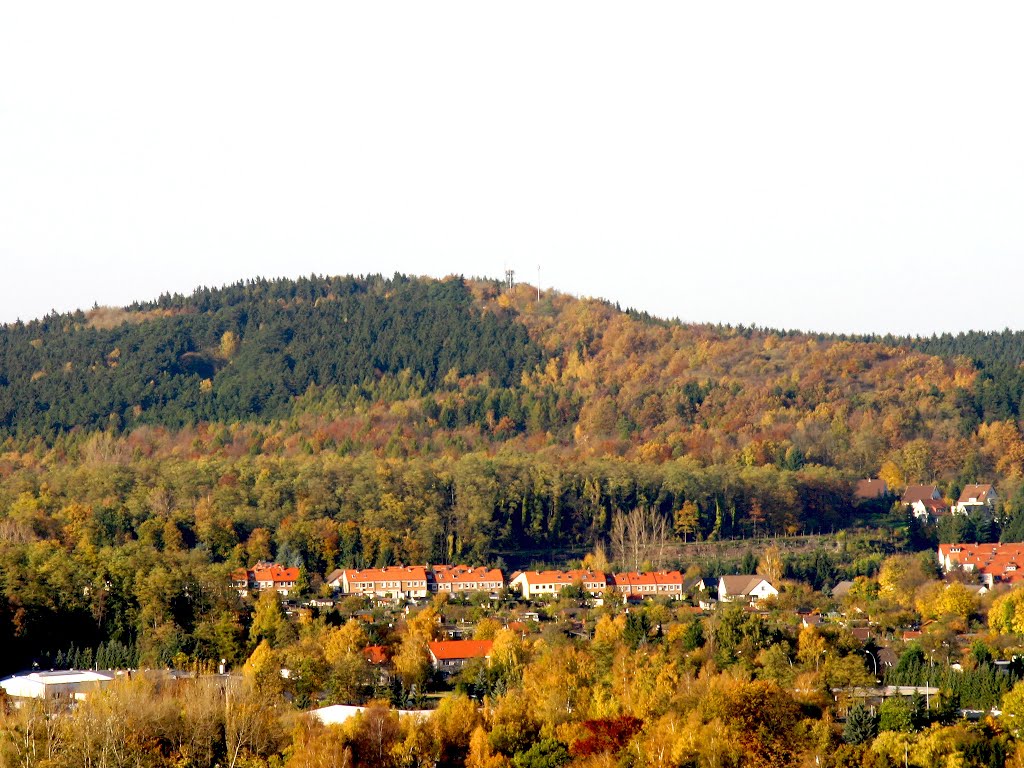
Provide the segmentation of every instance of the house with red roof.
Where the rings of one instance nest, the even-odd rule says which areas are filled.
[[[940,517],[950,514],[950,508],[935,485],[909,485],[903,495],[901,502],[909,508],[911,513],[918,519],[925,523],[932,522]]]
[[[380,666],[386,664],[389,660],[388,647],[381,645],[369,645],[362,649],[362,654],[365,660],[370,664],[374,666]]]
[[[1024,580],[1024,543],[992,544],[974,544],[959,543],[938,545],[938,558],[940,566],[946,574],[957,569],[977,575],[981,584],[990,589],[998,584],[1014,584]]]
[[[445,674],[452,674],[458,672],[469,660],[477,658],[489,659],[493,644],[492,640],[446,640],[430,642],[428,646],[433,668]]]
[[[240,568],[235,570],[231,576],[232,585],[243,598],[251,591],[257,591],[265,589],[274,589],[283,596],[289,595],[294,589],[299,578],[299,568],[295,567],[287,568],[278,564],[259,560],[251,569]]]
[[[490,569],[483,567],[475,568],[463,565],[436,565],[427,567],[427,585],[430,593],[448,593],[452,594],[476,592],[499,592],[505,585],[503,573],[498,569]]]
[[[885,496],[888,492],[888,486],[884,480],[875,478],[860,479],[855,483],[854,490],[854,498],[857,502],[874,500]]]
[[[383,568],[351,569],[343,571],[340,577],[341,590],[346,594],[367,596],[377,598],[422,598],[428,595],[426,566],[388,566]]]
[[[635,572],[616,573],[608,576],[608,586],[613,588],[627,599],[635,599],[647,597],[665,596],[675,599],[682,599],[684,595],[683,575],[678,571],[653,571],[644,573]]]

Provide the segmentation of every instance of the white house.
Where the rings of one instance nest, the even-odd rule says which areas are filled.
[[[765,598],[778,595],[779,591],[766,579],[757,575],[730,575],[719,577],[718,596],[719,601],[729,602],[743,600],[753,603]]]
[[[949,514],[951,510],[944,500],[940,499],[929,499],[918,500],[912,503],[910,508],[914,517],[927,524]]]
[[[954,510],[957,514],[966,515],[973,511],[984,509],[990,512],[992,511],[998,498],[995,490],[991,484],[972,484],[965,486],[956,505]]]
[[[529,571],[517,572],[509,579],[509,586],[519,588],[523,597],[527,599],[544,596],[556,596],[566,587],[579,584],[590,594],[595,597],[600,597],[608,586],[608,580],[604,572],[596,571],[573,570],[567,571],[553,570],[551,571]]]
[[[940,517],[949,513],[949,509],[937,487],[933,485],[909,485],[905,491],[901,500],[904,505],[910,508],[913,516],[927,524]]]

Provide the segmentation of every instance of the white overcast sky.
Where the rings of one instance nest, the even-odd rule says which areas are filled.
[[[508,265],[527,281],[573,294],[599,296],[666,317],[820,330],[930,333],[937,330],[1024,328],[1024,305],[1017,292],[1024,276],[1024,13],[1018,4],[571,2],[148,3],[0,3],[0,323],[95,304],[118,304],[250,277],[374,272],[499,277]]]

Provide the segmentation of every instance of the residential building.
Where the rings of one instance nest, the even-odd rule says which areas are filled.
[[[675,599],[682,599],[684,595],[683,575],[678,571],[656,571],[644,573],[634,572],[618,573],[609,575],[608,586],[613,587],[615,591],[627,598],[665,596]]]
[[[380,598],[422,598],[428,595],[426,566],[389,566],[384,568],[352,569],[343,571],[341,578],[341,588],[344,593]]]
[[[939,518],[949,515],[951,512],[949,505],[942,499],[935,499],[929,498],[915,501],[911,505],[910,509],[913,516],[923,523],[929,523],[934,522]]]
[[[430,642],[428,646],[433,668],[446,674],[452,674],[458,672],[471,659],[478,658],[489,659],[493,643],[489,640],[447,640]]]
[[[996,544],[941,544],[938,548],[938,558],[940,566],[946,573],[958,569],[977,576],[981,584],[990,589],[999,583],[1014,584],[1024,580],[1024,543]]]
[[[832,588],[831,593],[832,597],[837,600],[842,600],[847,596],[854,585],[854,581],[844,580],[836,583],[836,585]]]
[[[728,575],[720,577],[718,588],[718,599],[723,602],[746,601],[753,603],[765,598],[778,595],[779,591],[766,579],[758,575]]]
[[[278,564],[260,561],[252,569],[239,568],[231,574],[232,586],[244,597],[248,595],[250,591],[257,591],[263,589],[274,589],[284,596],[289,595],[294,589],[299,578],[299,569],[295,567],[287,568]]]
[[[937,518],[950,514],[950,508],[943,498],[937,487],[933,485],[909,485],[905,491],[901,500],[902,504],[909,508],[914,517],[925,523],[934,522]]]
[[[343,569],[336,569],[326,576],[325,583],[326,585],[336,592],[340,592],[342,588],[344,571]]]
[[[562,571],[558,569],[548,571],[527,571],[517,572],[509,579],[509,586],[520,588],[522,596],[527,599],[545,596],[556,596],[566,587],[578,583],[593,596],[601,596],[609,585],[606,575],[601,571],[578,570]]]
[[[964,487],[955,508],[957,514],[966,515],[974,511],[984,510],[991,514],[994,509],[998,497],[995,490],[991,484],[971,484]]]
[[[933,485],[916,485],[912,484],[907,486],[901,500],[903,504],[909,506],[918,501],[923,501],[929,499],[941,499],[942,497],[937,487]]]
[[[880,479],[869,479],[860,479],[855,483],[854,490],[854,497],[857,502],[875,500],[885,496],[888,492],[888,487],[885,481]]]
[[[450,593],[485,592],[492,593],[500,591],[505,585],[504,577],[501,570],[482,567],[474,568],[463,565],[435,565],[427,567],[427,585],[430,592],[435,593],[443,592]]]

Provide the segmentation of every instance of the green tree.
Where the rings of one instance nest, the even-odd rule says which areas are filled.
[[[543,739],[524,751],[514,755],[512,763],[515,768],[560,768],[568,764],[571,758],[567,747],[564,743],[555,739]]]
[[[288,624],[280,603],[280,598],[275,589],[265,589],[260,592],[257,602],[250,631],[250,642],[255,644],[265,639],[273,646],[277,645],[284,633],[284,627]]]
[[[879,731],[889,731],[910,732],[914,730],[914,709],[911,701],[900,696],[894,696],[883,701],[879,708],[879,720],[878,725]]]
[[[844,740],[852,744],[862,744],[870,742],[878,734],[878,718],[869,711],[863,704],[857,703],[849,708],[843,731]]]

